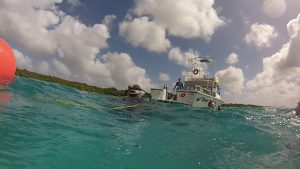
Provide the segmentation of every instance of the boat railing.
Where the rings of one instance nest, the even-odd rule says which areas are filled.
[[[214,97],[217,97],[217,93],[207,88],[205,88],[199,85],[195,85],[195,91],[203,93]]]
[[[212,95],[211,91],[210,90],[199,85],[195,85],[195,90],[198,92],[204,93],[208,95]]]
[[[200,85],[195,85],[195,90],[199,92],[203,92],[203,87],[199,86]]]

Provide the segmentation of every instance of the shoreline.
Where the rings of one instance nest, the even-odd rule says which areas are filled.
[[[261,108],[265,106],[256,105],[248,104],[233,103],[225,103],[220,107],[224,107],[239,108]]]
[[[107,88],[103,88],[95,86],[89,85],[85,83],[70,81],[54,76],[46,75],[29,71],[25,69],[21,69],[17,68],[16,71],[16,76],[17,76],[36,79],[44,81],[51,82],[70,87],[80,90],[89,92],[94,93],[121,97],[126,96],[127,92],[127,90],[119,90],[114,87]],[[225,103],[221,106],[224,107],[236,107],[245,108],[243,107],[252,108],[259,108],[264,106],[247,104],[231,103]],[[151,97],[150,93],[146,93],[144,97],[142,98],[151,98]]]
[[[17,68],[16,70],[16,74],[14,75],[18,76],[23,77],[36,79],[44,81],[51,82],[66,86],[74,88],[80,90],[95,93],[107,95],[118,96],[126,96],[126,94],[127,90],[119,90],[113,87],[107,88],[103,88],[95,86],[89,85],[85,83],[70,81],[54,76],[46,75],[41,74],[29,71],[25,69],[21,69]]]

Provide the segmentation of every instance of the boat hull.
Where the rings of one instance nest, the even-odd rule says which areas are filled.
[[[220,107],[224,102],[224,101],[218,98],[202,93],[195,91],[178,91],[177,94],[177,102],[186,103],[184,104],[190,105],[194,107],[210,107],[209,104],[209,103],[213,101],[215,103],[215,107]]]
[[[222,99],[211,96],[200,92],[194,91],[189,91],[181,90],[177,91],[176,98],[176,100],[173,96],[173,98],[161,97],[167,95],[162,93],[160,95],[159,92],[166,92],[163,90],[154,89],[150,91],[152,96],[162,96],[160,97],[152,97],[153,100],[157,100],[161,102],[172,103],[179,103],[189,105],[195,107],[210,107],[210,102],[214,102],[214,107],[217,108],[221,106],[224,102]],[[153,95],[152,94],[153,91]]]

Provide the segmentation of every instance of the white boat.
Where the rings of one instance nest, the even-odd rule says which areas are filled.
[[[217,77],[208,77],[205,75],[205,71],[202,64],[206,64],[206,62],[212,62],[207,59],[194,58],[189,60],[189,69],[187,75],[185,76],[183,88],[173,91],[173,93],[169,93],[166,84],[162,89],[154,88],[151,89],[151,98],[158,101],[162,102],[173,103],[179,103],[189,105],[195,107],[208,107],[216,109],[220,109],[221,105],[225,102],[221,99],[220,92],[220,85]]]

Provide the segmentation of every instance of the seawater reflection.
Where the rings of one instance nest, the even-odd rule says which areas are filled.
[[[2,91],[0,91],[0,108],[2,108],[7,102],[11,100],[12,96],[11,95],[8,91],[4,90]]]
[[[0,91],[0,112],[5,108],[5,104],[9,101],[10,101],[12,97],[10,93],[7,91]],[[0,123],[4,117],[0,114]]]

